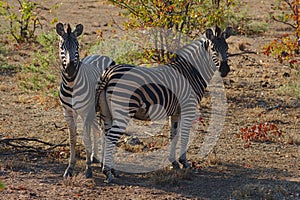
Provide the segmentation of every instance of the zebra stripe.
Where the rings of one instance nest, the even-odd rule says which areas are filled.
[[[104,172],[106,175],[106,182],[112,181],[113,157],[113,149],[121,136],[124,132],[129,122],[131,117],[144,120],[150,120],[162,119],[169,116],[171,117],[171,143],[169,159],[175,169],[181,167],[176,160],[175,150],[179,135],[181,133],[181,144],[179,161],[185,169],[191,167],[186,158],[186,152],[189,139],[189,134],[195,114],[197,105],[200,102],[206,87],[217,69],[220,71],[221,76],[226,76],[230,69],[227,63],[227,56],[228,46],[225,39],[229,37],[229,28],[222,33],[217,26],[215,30],[208,29],[205,35],[198,40],[182,48],[176,52],[176,57],[173,62],[163,66],[152,68],[146,68],[123,64],[110,67],[103,73],[98,83],[96,101],[99,105],[106,132]]]
[[[83,122],[83,128],[82,137],[86,150],[86,177],[92,177],[91,162],[93,161],[97,161],[98,149],[98,135],[100,131],[98,126],[95,108],[95,91],[97,80],[108,66],[115,64],[109,57],[98,55],[87,56],[79,62],[79,54],[78,50],[79,44],[76,38],[82,33],[83,25],[77,25],[75,30],[72,32],[69,24],[67,28],[67,32],[65,32],[64,27],[61,23],[58,23],[56,27],[57,32],[60,36],[60,53],[62,62],[61,69],[61,73],[62,81],[60,85],[59,95],[60,101],[63,107],[65,120],[66,120],[69,128],[70,150],[70,158],[68,167],[64,173],[64,177],[72,176],[74,165],[75,167],[75,152],[77,123],[77,116],[79,115]],[[91,130],[93,133],[93,144],[91,144]]]

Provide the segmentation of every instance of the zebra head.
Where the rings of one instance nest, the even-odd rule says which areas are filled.
[[[222,32],[222,30],[217,26],[216,25],[215,30],[209,29],[207,29],[205,35],[208,40],[209,40],[207,44],[206,43],[206,47],[210,52],[211,53],[213,62],[214,62],[219,70],[221,76],[224,77],[229,73],[230,69],[229,65],[228,64],[228,45],[226,41],[226,39],[230,37],[231,29],[232,28],[228,27]]]
[[[79,51],[78,53],[79,44],[77,38],[77,37],[81,35],[83,31],[83,25],[80,24],[76,25],[76,29],[72,32],[70,25],[71,24],[67,24],[67,29],[65,33],[64,25],[62,23],[58,23],[56,26],[56,31],[60,38],[59,46],[60,50],[60,55],[62,62],[62,70],[63,74],[64,74],[70,78],[74,76],[75,75],[79,65]]]

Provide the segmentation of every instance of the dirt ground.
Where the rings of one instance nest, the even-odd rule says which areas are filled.
[[[299,77],[296,70],[278,62],[272,58],[264,56],[261,49],[266,43],[283,33],[289,33],[289,29],[272,21],[268,20],[268,15],[271,10],[271,1],[249,0],[243,0],[243,6],[247,7],[248,12],[255,20],[268,22],[269,27],[268,31],[262,34],[249,36],[235,35],[228,39],[229,47],[229,53],[236,56],[230,57],[231,73],[224,79],[227,101],[227,111],[225,125],[217,143],[212,152],[206,158],[199,158],[198,154],[200,141],[196,138],[190,146],[187,155],[197,169],[197,173],[188,171],[176,172],[167,169],[146,173],[129,173],[121,172],[121,177],[115,179],[111,185],[103,183],[104,177],[98,166],[94,165],[94,178],[85,180],[83,173],[84,169],[84,148],[80,144],[78,148],[80,156],[76,166],[76,174],[72,179],[64,180],[62,176],[68,162],[68,147],[58,147],[48,153],[22,152],[18,148],[10,147],[0,142],[0,181],[4,183],[5,187],[0,193],[0,199],[134,199],[273,199],[277,200],[286,199],[296,200],[300,198],[300,96],[282,91],[283,86],[293,83],[299,83]],[[35,94],[22,91],[16,84],[18,74],[2,73],[0,75],[0,97],[1,101],[0,110],[0,139],[17,137],[36,138],[55,144],[67,144],[68,134],[66,124],[57,98],[44,98]],[[83,49],[89,45],[90,41],[97,41],[97,30],[102,29],[104,38],[117,37],[125,33],[120,27],[125,20],[119,14],[119,9],[99,1],[88,0],[83,2],[63,0],[60,7],[53,13],[44,11],[42,22],[46,31],[54,27],[49,23],[55,16],[61,21],[73,24],[80,23],[84,24],[84,35],[81,40]],[[245,148],[245,142],[238,136],[241,128],[251,127],[260,123],[274,123],[283,134],[280,141],[270,142],[252,142],[249,148]],[[21,51],[12,49],[7,58],[8,62],[21,65],[32,61],[28,53],[33,50],[28,48]],[[209,110],[209,103],[204,98],[201,110],[204,122],[208,124]],[[37,143],[23,141],[24,146]]]

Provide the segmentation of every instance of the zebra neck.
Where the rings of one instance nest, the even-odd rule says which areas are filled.
[[[182,67],[187,70],[188,70],[193,67],[193,71],[198,71],[195,75],[199,75],[200,74],[206,83],[207,84],[209,83],[213,76],[215,71],[217,70],[217,66],[215,64],[212,59],[212,57],[208,51],[204,46],[205,39],[201,38],[200,40],[195,41],[192,43],[183,47],[176,52],[176,56],[178,61],[184,63]],[[186,69],[185,66],[189,66]]]
[[[204,46],[203,40],[199,40],[194,42],[189,45],[183,47],[176,52],[176,58],[174,64],[172,64],[172,67],[177,69],[189,82],[197,96],[198,101],[199,103],[203,95],[205,89],[212,78],[217,68],[212,59],[209,53]]]
[[[64,71],[60,72],[62,73],[62,82],[65,86],[70,87],[72,87],[73,86],[75,81],[77,77],[77,75],[80,69],[81,63],[82,62],[79,62],[76,68],[76,70],[73,76],[71,77],[69,77]]]

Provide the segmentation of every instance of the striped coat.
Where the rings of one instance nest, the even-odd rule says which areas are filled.
[[[100,130],[98,126],[95,109],[95,89],[97,80],[105,69],[106,68],[114,64],[114,61],[108,57],[99,55],[88,56],[80,61],[79,58],[78,45],[77,37],[81,35],[83,28],[82,24],[77,25],[73,33],[69,24],[66,33],[63,24],[57,23],[56,30],[60,38],[60,54],[62,62],[61,69],[61,73],[62,81],[60,85],[59,96],[64,112],[64,116],[69,128],[70,152],[70,157],[69,164],[64,174],[64,177],[72,176],[75,163],[75,151],[77,128],[77,119],[79,115],[83,122],[83,128],[82,137],[84,145],[86,149],[86,177],[92,177],[91,162],[93,161],[98,162],[98,146]],[[92,136],[93,138],[93,145],[92,142]],[[91,131],[93,134],[91,137]]]
[[[97,95],[99,106],[104,123],[106,135],[105,158],[105,165],[104,172],[107,177],[106,182],[112,181],[113,159],[113,150],[120,137],[124,133],[131,117],[143,120],[152,120],[163,119],[167,117],[171,117],[171,143],[169,159],[175,169],[181,167],[176,160],[175,148],[180,134],[181,140],[181,144],[179,162],[186,168],[190,168],[190,165],[186,158],[186,152],[189,139],[189,134],[195,115],[197,104],[201,101],[205,88],[214,74],[214,72],[218,70],[222,76],[226,76],[229,71],[229,67],[227,63],[228,52],[228,46],[225,39],[229,37],[229,29],[222,32],[218,27],[214,30],[208,29],[205,35],[198,40],[190,44],[185,46],[176,52],[176,57],[174,61],[166,65],[153,68],[149,68],[127,65],[126,64],[109,67],[103,74],[98,84]]]

